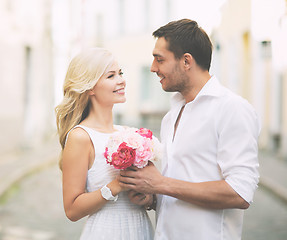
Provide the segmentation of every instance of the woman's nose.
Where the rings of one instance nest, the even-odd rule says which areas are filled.
[[[124,76],[119,76],[118,79],[117,84],[122,85],[120,84],[125,84],[126,81],[125,80],[123,77]]]

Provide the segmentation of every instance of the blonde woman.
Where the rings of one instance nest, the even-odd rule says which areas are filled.
[[[57,128],[62,149],[62,158],[60,163],[63,175],[63,197],[65,213],[71,221],[76,221],[84,217],[89,216],[81,236],[82,240],[94,239],[117,240],[147,240],[152,239],[153,231],[150,221],[144,208],[130,202],[128,196],[128,192],[120,186],[118,181],[119,171],[106,163],[103,155],[109,136],[114,132],[120,130],[122,126],[114,125],[112,111],[114,104],[126,102],[125,89],[126,83],[122,75],[122,71],[114,57],[109,51],[99,48],[94,48],[85,51],[73,58],[68,68],[64,85],[64,97],[62,103],[56,107]],[[140,205],[149,205],[151,200],[150,196],[141,194]]]

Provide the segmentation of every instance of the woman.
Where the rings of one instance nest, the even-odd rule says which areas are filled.
[[[72,222],[89,215],[87,222],[81,236],[82,240],[93,239],[116,239],[129,240],[152,239],[153,231],[150,221],[144,208],[130,202],[128,196],[128,192],[120,186],[118,181],[119,171],[106,163],[103,155],[109,136],[114,132],[123,128],[122,126],[114,125],[112,111],[114,104],[126,102],[125,89],[126,83],[122,76],[122,71],[112,54],[105,49],[94,48],[81,53],[72,59],[67,72],[64,87],[64,98],[61,104],[56,107],[57,126],[62,150],[62,157],[60,164],[63,174],[63,198],[65,213]],[[142,205],[150,205],[151,197],[143,195]]]

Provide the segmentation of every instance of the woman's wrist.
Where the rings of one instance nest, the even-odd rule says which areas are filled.
[[[151,195],[151,200],[145,207],[145,209],[149,211],[152,210],[156,210],[157,199],[156,194],[152,194],[154,195]]]
[[[114,196],[119,194],[122,190],[118,183],[117,179],[114,180],[108,184],[107,185],[110,189],[112,193]]]

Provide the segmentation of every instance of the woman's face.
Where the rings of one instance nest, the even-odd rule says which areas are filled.
[[[125,93],[125,89],[126,83],[123,77],[123,73],[121,69],[119,67],[118,63],[115,61],[104,75],[99,79],[97,83],[92,90],[92,92],[97,102],[104,105],[112,105],[116,103],[122,103],[126,101]]]

